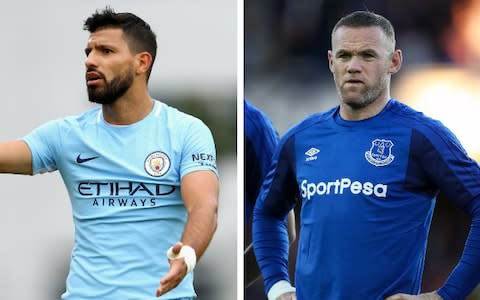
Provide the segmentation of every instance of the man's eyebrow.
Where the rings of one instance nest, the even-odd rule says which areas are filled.
[[[335,55],[342,54],[348,54],[352,53],[352,51],[344,49],[340,49],[336,51],[335,54]]]
[[[90,49],[97,48],[102,49],[107,48],[112,49],[116,49],[116,46],[112,44],[110,44],[106,42],[101,42],[103,43],[96,43],[93,45],[92,46],[88,45],[85,47],[85,51],[92,50]]]
[[[354,50],[340,49],[335,52],[337,54],[342,53],[340,54],[348,53],[346,54],[355,53],[370,53],[374,54],[378,52],[376,50],[371,48],[366,48],[368,49]]]
[[[357,52],[363,53],[366,52],[378,53],[377,52],[376,50],[371,48],[366,48],[368,49],[363,49]]]

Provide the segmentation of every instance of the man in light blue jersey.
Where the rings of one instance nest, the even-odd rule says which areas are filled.
[[[438,121],[433,120],[390,97],[390,77],[400,70],[403,52],[395,49],[394,29],[386,18],[370,12],[360,11],[348,15],[339,20],[332,32],[332,48],[328,53],[329,66],[334,78],[341,104],[328,112],[312,115],[289,130],[280,141],[273,158],[273,163],[254,209],[253,237],[255,253],[264,278],[266,292],[269,299],[332,300],[365,299],[386,300],[417,299],[464,299],[480,281],[480,167],[466,153],[454,135]],[[420,289],[428,234],[436,196],[440,192],[472,217],[472,224],[462,257],[446,282],[435,291],[420,294]],[[301,198],[300,234],[295,274],[296,290],[290,285],[287,269],[287,251],[286,232],[281,223],[294,204],[294,195]]]
[[[61,299],[70,300],[100,299],[104,300],[133,299],[194,299],[196,295],[193,286],[193,268],[206,249],[216,229],[218,186],[215,145],[209,129],[199,120],[151,98],[147,88],[148,79],[156,56],[156,37],[147,23],[131,13],[117,13],[108,8],[96,12],[85,21],[84,27],[90,34],[85,50],[86,82],[89,100],[102,105],[81,115],[52,121],[36,129],[22,139],[0,143],[0,173],[34,174],[59,170],[70,196],[75,228],[75,238],[66,290]]]

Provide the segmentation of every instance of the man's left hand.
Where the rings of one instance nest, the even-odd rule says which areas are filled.
[[[396,294],[386,298],[385,300],[443,300],[441,296],[435,291],[433,292],[416,295],[400,294],[402,293]]]
[[[164,294],[168,292],[178,286],[178,285],[183,279],[187,273],[187,266],[184,259],[182,258],[180,259],[169,259],[170,267],[169,271],[160,281],[160,285],[156,291],[156,297],[159,297]],[[178,242],[172,247],[173,254],[178,255],[183,245],[182,243]]]

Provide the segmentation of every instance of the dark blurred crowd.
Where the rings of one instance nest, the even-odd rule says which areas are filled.
[[[455,48],[462,48],[462,42],[458,40],[461,23],[466,18],[462,9],[474,10],[477,0],[368,0],[364,1],[350,0],[244,0],[245,18],[244,22],[245,38],[245,83],[247,89],[249,82],[263,76],[280,76],[287,80],[294,80],[301,84],[313,83],[323,76],[329,76],[326,57],[330,44],[330,32],[337,20],[344,15],[355,10],[369,10],[383,15],[391,21],[396,30],[397,46],[404,50],[405,64],[426,64],[442,62],[460,61],[464,60]]]

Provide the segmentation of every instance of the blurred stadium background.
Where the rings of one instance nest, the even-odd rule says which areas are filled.
[[[0,82],[2,97],[0,124],[0,140],[20,138],[34,128],[52,119],[79,114],[92,107],[87,100],[84,78],[84,50],[89,33],[82,30],[84,20],[97,9],[110,5],[117,11],[130,11],[149,22],[157,36],[158,54],[150,81],[150,89],[153,97],[201,118],[211,128],[216,141],[221,185],[218,230],[207,252],[197,266],[195,280],[199,300],[215,300],[234,299],[236,294],[236,206],[236,87],[237,55],[236,38],[237,2],[232,0],[177,1],[173,0],[151,1],[146,0],[130,1],[126,0],[108,1],[93,0],[77,1],[48,0],[39,2],[21,0],[1,2],[0,21],[2,36]],[[45,300],[60,299],[66,277],[73,238],[73,229],[69,199],[59,173],[34,176],[1,175],[0,224],[0,299],[32,299]]]
[[[337,104],[337,95],[327,61],[327,51],[330,47],[330,32],[337,20],[345,14],[357,10],[367,9],[383,15],[391,20],[396,30],[397,48],[403,49],[404,63],[401,72],[393,77],[392,96],[440,120],[454,132],[472,157],[480,162],[480,140],[478,136],[480,101],[480,0],[301,0],[244,0],[245,66],[245,97],[269,115],[280,134],[307,116],[318,111],[323,111]],[[429,291],[440,287],[460,257],[470,224],[469,217],[440,196],[437,202],[430,233],[422,290]],[[252,300],[264,299],[261,293],[262,285],[260,283],[245,293],[245,299]],[[480,286],[468,299],[480,299]]]

